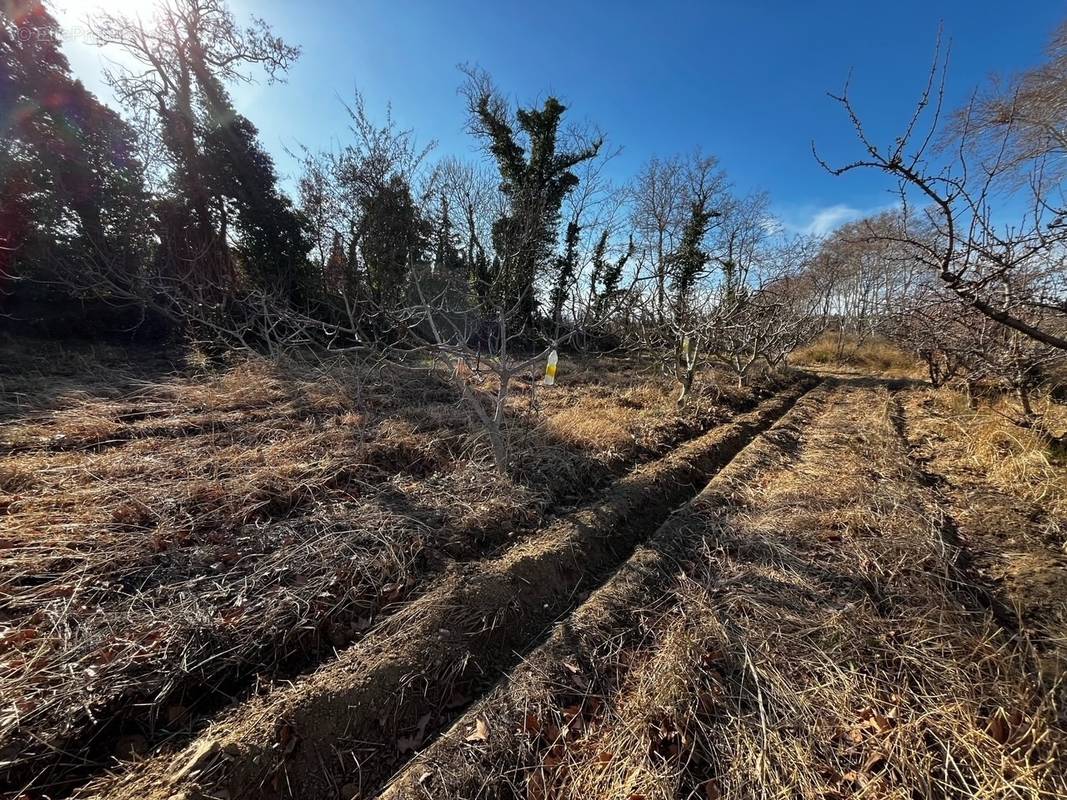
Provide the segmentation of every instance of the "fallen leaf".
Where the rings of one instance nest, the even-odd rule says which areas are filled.
[[[522,731],[531,737],[535,737],[540,733],[542,728],[540,720],[536,714],[530,712],[525,715]]]
[[[291,725],[287,723],[284,723],[278,727],[278,744],[283,756],[288,756],[294,751],[298,743],[299,739]]]
[[[721,660],[723,656],[722,653],[716,650],[709,650],[703,654],[702,659],[704,666],[710,666]]]
[[[405,587],[405,583],[398,582],[396,583],[387,583],[381,587],[381,599],[384,604],[394,603],[402,598]]]
[[[706,800],[719,800],[721,797],[721,791],[716,780],[707,780],[703,786],[703,790]]]
[[[1009,727],[1007,721],[1004,717],[1003,713],[998,711],[990,720],[986,727],[986,731],[990,737],[994,739],[999,744],[1003,745],[1009,740]]]
[[[0,636],[0,647],[5,648],[18,645],[35,639],[38,635],[37,629],[33,628],[22,628],[5,633]]]
[[[577,673],[571,675],[571,681],[575,687],[584,692],[588,690],[590,683],[583,675]]]
[[[880,733],[885,733],[892,728],[892,723],[888,718],[880,714],[874,713],[870,720],[870,724]]]
[[[711,714],[714,710],[717,704],[715,696],[711,692],[705,691],[701,691],[698,696],[698,705],[701,711],[705,714]]]
[[[527,793],[526,791],[527,800],[546,800],[548,795],[547,792],[546,780],[542,769],[536,768],[528,774],[526,783]]]
[[[465,741],[470,743],[483,742],[487,741],[489,737],[489,728],[487,723],[483,718],[479,717],[476,722],[471,732],[466,736]]]
[[[544,725],[543,731],[545,740],[550,743],[554,742],[560,738],[560,729],[553,723],[550,722]]]
[[[881,770],[886,765],[886,758],[882,753],[876,752],[869,756],[863,764],[862,771],[867,774]]]
[[[863,726],[879,733],[885,733],[893,727],[893,723],[885,716],[869,708],[862,710],[860,716]]]
[[[431,718],[431,714],[427,713],[418,720],[415,732],[410,737],[398,737],[397,742],[397,750],[401,754],[417,749],[424,741],[426,729]]]

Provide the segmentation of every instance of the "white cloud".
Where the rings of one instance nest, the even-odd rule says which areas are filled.
[[[778,215],[784,230],[794,233],[822,236],[827,235],[846,223],[859,219],[882,210],[881,208],[864,210],[844,204],[835,204],[823,207],[809,207],[788,213]]]
[[[803,205],[780,209],[775,213],[782,230],[792,234],[826,236],[847,223],[891,211],[899,211],[901,207],[898,201],[866,208],[857,208],[848,204],[840,203],[824,206]]]
[[[862,210],[845,205],[840,204],[819,210],[814,214],[811,220],[807,225],[805,232],[816,235],[826,235],[846,223],[860,218],[865,214]]]

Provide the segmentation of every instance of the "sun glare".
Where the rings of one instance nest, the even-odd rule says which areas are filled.
[[[55,15],[68,37],[72,36],[76,37],[84,33],[94,18],[105,13],[139,16],[146,19],[151,17],[155,4],[154,0],[61,0],[55,4]]]

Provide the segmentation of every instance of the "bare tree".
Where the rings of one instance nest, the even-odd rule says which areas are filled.
[[[1063,262],[1067,239],[1066,210],[1046,168],[1060,145],[1047,126],[1032,122],[1034,102],[1020,103],[1023,86],[1039,85],[1050,114],[1064,107],[1066,83],[1024,76],[1011,102],[984,100],[975,102],[955,119],[953,130],[955,147],[946,163],[938,163],[934,145],[941,134],[947,57],[942,58],[939,40],[927,82],[910,120],[891,148],[881,148],[869,135],[850,97],[848,84],[834,99],[844,108],[866,155],[842,166],[832,167],[816,153],[818,161],[835,176],[861,169],[875,169],[896,178],[905,211],[913,194],[923,201],[922,222],[934,235],[914,235],[906,230],[899,238],[914,247],[916,256],[963,302],[994,321],[1047,346],[1067,351],[1067,273]],[[1031,210],[1015,224],[1002,224],[994,206],[995,188],[1008,176],[1015,176],[1028,169]],[[1062,54],[1062,42],[1052,51],[1057,60]]]
[[[1066,20],[1055,29],[1046,51],[1047,61],[1034,68],[1006,78],[991,77],[987,85],[975,93],[971,103],[955,114],[947,128],[946,145],[953,146],[963,139],[972,149],[972,154],[986,162],[999,164],[999,174],[1010,188],[1022,188],[1039,179],[1044,189],[1055,191],[1067,176],[1067,33]]]
[[[511,321],[517,318],[515,309],[500,308],[495,321],[493,335],[484,340],[485,324],[478,309],[473,308],[467,313],[459,313],[423,296],[421,304],[406,309],[407,329],[411,332],[415,353],[427,352],[432,364],[443,362],[444,373],[459,390],[489,440],[497,473],[505,474],[511,465],[507,431],[507,405],[514,379],[545,359],[561,342],[549,341],[538,351],[531,353],[522,347],[529,340],[526,331],[512,328]]]
[[[825,330],[829,319],[827,310],[833,287],[832,278],[814,269],[819,245],[809,237],[759,236],[758,242],[736,276],[726,273],[730,280],[723,280],[714,290],[715,298],[707,324],[715,355],[724,361],[735,377],[739,386],[745,383],[754,367],[761,363],[772,368],[782,363],[792,351],[809,342]]]
[[[698,150],[684,157],[676,155],[666,159],[652,157],[642,168],[628,188],[632,230],[637,248],[636,253],[639,266],[653,276],[654,284],[653,306],[658,324],[664,324],[668,319],[670,300],[668,292],[671,280],[671,256],[680,242],[694,201],[698,199],[698,193],[706,193],[709,203],[711,196],[724,193],[726,183],[724,174],[718,170],[718,159],[703,154]]]

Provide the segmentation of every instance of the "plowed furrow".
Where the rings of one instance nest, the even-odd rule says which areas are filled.
[[[392,779],[382,798],[514,798],[576,800],[605,797],[714,798],[783,797],[1059,797],[1065,793],[1064,728],[1052,693],[1038,681],[1031,664],[975,594],[960,590],[967,575],[946,537],[938,504],[895,429],[895,401],[880,382],[847,380],[825,395],[818,414],[801,415],[805,403],[750,446],[669,522],[511,674]]]
[[[571,608],[662,522],[672,509],[688,500],[754,437],[786,413],[811,384],[792,389],[616,482],[603,501],[564,517],[494,561],[458,567],[427,592],[391,617],[381,628],[303,681],[238,707],[177,756],[150,760],[122,780],[93,784],[84,793],[112,797],[169,797],[183,792],[240,797],[281,796],[331,796],[372,790],[475,696],[518,660],[520,652],[532,646],[550,623]]]

